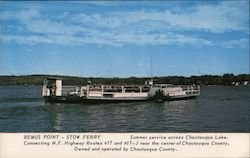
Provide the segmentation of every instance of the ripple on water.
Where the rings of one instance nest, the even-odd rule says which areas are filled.
[[[250,122],[249,116],[250,110],[249,102],[250,94],[250,87],[217,86],[209,87],[202,87],[202,95],[195,99],[164,102],[157,103],[153,102],[120,103],[118,104],[97,104],[93,105],[75,104],[51,103],[45,103],[41,96],[41,86],[0,86],[0,131],[3,132],[250,132],[249,126]]]

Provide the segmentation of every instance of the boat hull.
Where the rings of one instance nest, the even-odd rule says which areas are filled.
[[[163,97],[145,98],[118,98],[114,99],[108,98],[89,98],[77,96],[46,96],[44,97],[46,102],[57,103],[74,103],[91,104],[95,104],[114,103],[126,103],[135,102],[154,101],[167,101],[182,100],[193,99],[197,97],[197,95],[186,95],[184,96],[173,96],[171,97],[167,96]]]
[[[57,103],[83,103],[84,98],[83,97],[75,96],[44,96],[44,98],[46,102]]]
[[[146,101],[149,99],[147,98],[117,98],[113,99],[111,98],[89,98],[77,96],[46,96],[44,97],[46,102],[64,103],[75,103],[92,104],[105,103],[109,103],[132,102],[141,102]]]
[[[183,95],[185,96],[180,96],[166,97],[166,99],[164,100],[169,101],[178,100],[182,100],[193,99],[197,97],[197,95]]]
[[[170,96],[164,95],[162,94],[164,93],[157,93],[152,99],[152,100],[161,101],[167,101],[182,100],[193,99],[197,97],[199,95],[197,94],[181,95]]]

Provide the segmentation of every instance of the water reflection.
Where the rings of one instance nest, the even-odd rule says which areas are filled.
[[[60,104],[52,103],[45,103],[46,109],[48,110],[46,110],[48,114],[48,119],[50,124],[49,124],[48,128],[53,130],[54,131],[61,131],[62,129],[62,125],[61,123],[63,118],[62,109],[60,108]]]

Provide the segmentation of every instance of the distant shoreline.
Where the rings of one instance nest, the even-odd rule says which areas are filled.
[[[89,84],[90,81],[91,83],[92,84],[144,84],[145,82],[150,80],[150,77],[135,77],[123,78],[115,77],[111,78],[103,77],[76,77],[72,76],[52,75],[25,75],[21,76],[0,76],[0,85],[41,85],[43,84],[43,80],[48,77],[58,77],[63,78],[63,84],[66,85],[84,85]],[[155,77],[153,78],[156,83],[167,83],[185,85],[189,84],[206,85],[232,85],[236,83],[242,84],[246,83],[250,84],[250,74],[242,74],[238,75],[230,74],[225,74],[223,75],[206,75],[186,77],[180,76],[171,76]]]

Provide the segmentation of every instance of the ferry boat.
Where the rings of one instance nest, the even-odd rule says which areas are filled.
[[[174,100],[189,99],[194,98],[200,95],[200,86],[198,85],[182,85],[164,84],[154,84],[151,88],[149,92],[149,95],[150,97],[156,99],[154,100],[167,101]]]
[[[144,101],[149,99],[148,93],[151,87],[144,85],[145,86],[137,85],[97,85],[75,86],[62,86],[62,79],[60,78],[48,78],[44,80],[43,91],[43,95],[46,101],[53,102],[73,102],[92,103],[96,103],[101,102],[99,103],[108,102],[119,102]]]
[[[192,85],[190,86],[179,86],[167,84],[153,84],[153,81],[146,85],[97,85],[75,86],[62,86],[62,78],[48,78],[44,80],[43,90],[42,94],[46,101],[51,102],[67,102],[94,103],[117,102],[126,102],[145,101],[150,100],[165,101],[170,100],[183,99],[194,98],[200,94],[200,87]]]

